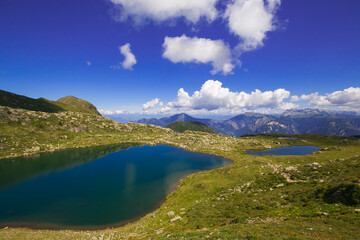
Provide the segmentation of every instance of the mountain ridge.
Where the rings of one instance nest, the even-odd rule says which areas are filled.
[[[98,115],[101,115],[93,104],[85,100],[80,99],[73,96],[67,96],[54,101],[49,100],[44,98],[40,98],[36,99],[21,95],[20,95],[2,90],[0,90],[0,106],[11,107],[11,108],[31,110],[32,111],[36,111],[52,113],[56,113],[66,111],[79,112]]]
[[[238,115],[226,120],[217,120],[196,118],[184,113],[158,119],[154,118],[148,119],[143,118],[135,122],[140,123],[152,124],[163,127],[173,122],[180,121],[194,121],[203,123],[214,129],[217,133],[239,137],[243,135],[268,133],[287,134],[317,134],[343,136],[349,136],[360,135],[360,117],[354,112],[348,112],[317,109],[295,109],[289,110],[278,116],[269,115],[257,113],[246,113]]]

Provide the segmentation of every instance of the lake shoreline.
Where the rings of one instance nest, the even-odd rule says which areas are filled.
[[[0,228],[6,229],[8,228],[19,229],[42,230],[53,230],[57,231],[66,230],[91,231],[96,231],[101,230],[112,229],[122,227],[128,224],[135,222],[159,209],[166,200],[169,195],[175,192],[178,188],[181,181],[190,176],[197,173],[209,171],[216,169],[218,169],[232,165],[235,162],[225,157],[214,154],[204,153],[199,152],[186,149],[181,147],[163,144],[159,144],[153,145],[142,143],[136,142],[140,146],[135,146],[133,147],[154,146],[169,146],[178,148],[186,151],[208,155],[216,156],[221,158],[228,163],[221,166],[206,170],[202,170],[191,172],[179,178],[169,189],[165,196],[148,212],[136,217],[118,222],[110,224],[103,225],[99,225],[91,226],[93,225],[85,226],[69,226],[57,224],[36,222],[0,222]],[[85,147],[80,148],[88,148],[104,146],[110,146],[118,144],[109,144],[105,145]],[[54,151],[68,150],[73,149],[79,149],[77,148],[69,148],[65,149],[59,149]],[[121,144],[129,143],[131,144],[135,142],[122,142]],[[53,151],[46,151],[49,152],[55,152]],[[39,154],[38,152],[34,154]]]

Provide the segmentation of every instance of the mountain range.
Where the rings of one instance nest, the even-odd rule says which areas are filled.
[[[175,122],[199,122],[207,125],[213,129],[218,133],[237,137],[247,135],[267,133],[288,134],[317,134],[343,136],[356,136],[360,135],[360,116],[354,112],[350,112],[316,109],[293,109],[276,116],[256,113],[246,113],[238,115],[227,120],[219,120],[196,118],[188,115],[184,113],[162,118],[141,119],[135,122],[150,124],[164,127]],[[100,115],[95,106],[84,100],[71,96],[64,97],[54,101],[43,98],[35,99],[0,90],[0,106],[52,113],[62,112],[66,111]],[[184,129],[183,125],[180,129]]]
[[[360,116],[353,112],[346,112],[329,110],[315,109],[303,109],[299,110],[295,109],[293,110],[288,110],[278,116],[255,113],[247,113],[241,114],[227,120],[218,120],[195,118],[184,113],[158,119],[154,118],[148,119],[141,119],[135,122],[142,123],[151,124],[163,127],[171,123],[181,121],[185,121],[200,122],[206,124],[215,130],[217,133],[229,135],[237,137],[247,135],[267,133],[288,134],[317,134],[343,136],[351,136],[360,135]]]

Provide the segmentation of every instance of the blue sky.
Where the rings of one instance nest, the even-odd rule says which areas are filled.
[[[283,111],[290,108],[326,108],[343,110],[360,111],[360,16],[358,12],[360,1],[354,0],[335,1],[321,0],[201,0],[197,1],[183,0],[154,0],[150,7],[147,0],[1,0],[0,5],[0,89],[36,98],[43,97],[54,100],[69,94],[87,100],[108,114],[120,114],[170,115],[174,113],[185,112],[195,115],[233,115],[247,111],[255,111],[267,113]]]

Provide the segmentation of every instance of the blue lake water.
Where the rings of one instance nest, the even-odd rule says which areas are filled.
[[[293,146],[291,147],[283,147],[275,148],[267,150],[261,151],[257,151],[247,150],[246,152],[250,155],[261,155],[259,156],[266,155],[308,155],[318,151],[322,149],[321,148],[313,146]]]
[[[158,206],[175,187],[179,179],[191,173],[203,170],[208,170],[228,165],[232,162],[217,156],[191,152],[170,146],[138,146],[126,145],[108,146],[84,149],[74,149],[40,154],[36,156],[10,159],[0,160],[0,226],[54,227],[55,228],[108,226],[139,217],[151,211]]]

